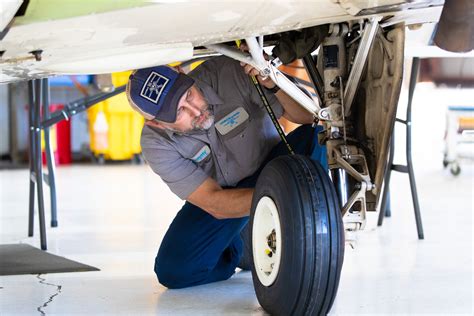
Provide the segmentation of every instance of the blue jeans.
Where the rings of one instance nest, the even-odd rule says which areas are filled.
[[[226,219],[216,219],[205,211],[186,201],[171,224],[162,242],[156,259],[154,269],[160,283],[171,289],[184,288],[228,279],[233,275],[243,253],[243,242],[240,235],[241,230],[248,224],[249,217]],[[326,159],[326,149],[317,143],[317,137],[313,137],[321,128],[314,129],[309,125],[302,125],[286,137],[296,154],[310,155],[314,159],[320,161],[324,166]],[[236,188],[253,188],[261,171],[266,163],[279,156],[288,154],[286,147],[281,141],[271,152],[258,171],[249,177],[242,180],[237,184]]]

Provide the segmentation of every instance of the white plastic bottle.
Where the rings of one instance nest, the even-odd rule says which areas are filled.
[[[103,111],[99,111],[97,114],[93,127],[94,137],[95,150],[99,153],[102,153],[106,151],[108,147],[108,124],[106,118],[106,117]]]

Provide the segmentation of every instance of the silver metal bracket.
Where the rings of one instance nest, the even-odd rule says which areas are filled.
[[[363,229],[366,223],[366,215],[367,211],[366,202],[366,192],[375,188],[371,181],[365,157],[362,153],[357,153],[358,150],[352,146],[348,146],[344,144],[338,147],[333,149],[336,165],[344,170],[357,181],[356,189],[342,208],[342,213],[345,230],[353,232]],[[353,167],[355,165],[359,167],[360,172]],[[357,203],[359,204],[356,210],[355,206]]]
[[[366,194],[367,188],[366,184],[362,182],[360,189],[355,191],[351,196],[348,201],[344,206],[342,210],[343,221],[345,229],[351,231],[355,231],[359,230],[364,229],[366,221],[366,215],[367,211],[366,204]],[[358,201],[360,205],[360,209],[356,211],[351,210]]]
[[[318,117],[322,120],[324,120],[332,123],[329,124],[332,126],[342,127],[342,123],[338,119],[340,115],[341,109],[341,105],[336,103],[333,103],[323,108],[318,112]]]
[[[350,153],[350,152],[346,145],[344,157],[342,151],[334,149],[336,155],[335,159],[339,166],[348,172],[349,176],[350,175],[359,182],[366,184],[367,190],[371,190],[375,188],[371,181],[365,157],[363,154],[356,154]],[[357,171],[352,165],[358,165],[362,168],[362,172]]]

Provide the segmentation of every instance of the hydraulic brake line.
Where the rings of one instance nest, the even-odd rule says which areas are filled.
[[[278,121],[273,110],[270,105],[261,85],[255,76],[250,75],[251,80],[255,87],[264,105],[266,110],[272,121],[272,122],[276,129],[281,139],[285,145],[290,155],[295,155],[295,153],[290,145],[287,140],[283,130],[282,130],[281,126]],[[240,47],[241,42],[240,40],[236,40],[236,44],[239,49]]]
[[[273,110],[270,105],[261,85],[258,81],[255,76],[250,76],[253,83],[256,88],[263,103],[267,112],[269,115],[281,139],[286,146],[288,150],[289,154],[294,155],[295,153],[290,145],[287,140],[283,130],[277,119]]]

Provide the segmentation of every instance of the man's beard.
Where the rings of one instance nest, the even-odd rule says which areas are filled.
[[[205,131],[209,129],[210,129],[214,122],[214,116],[212,112],[211,112],[209,108],[206,109],[200,112],[202,113],[192,121],[192,131]]]
[[[213,113],[208,106],[206,109],[202,110],[200,115],[193,119],[191,123],[192,127],[191,129],[185,130],[180,130],[169,127],[165,128],[177,134],[183,135],[189,133],[196,132],[200,132],[209,130],[212,126],[214,122],[214,117]]]

